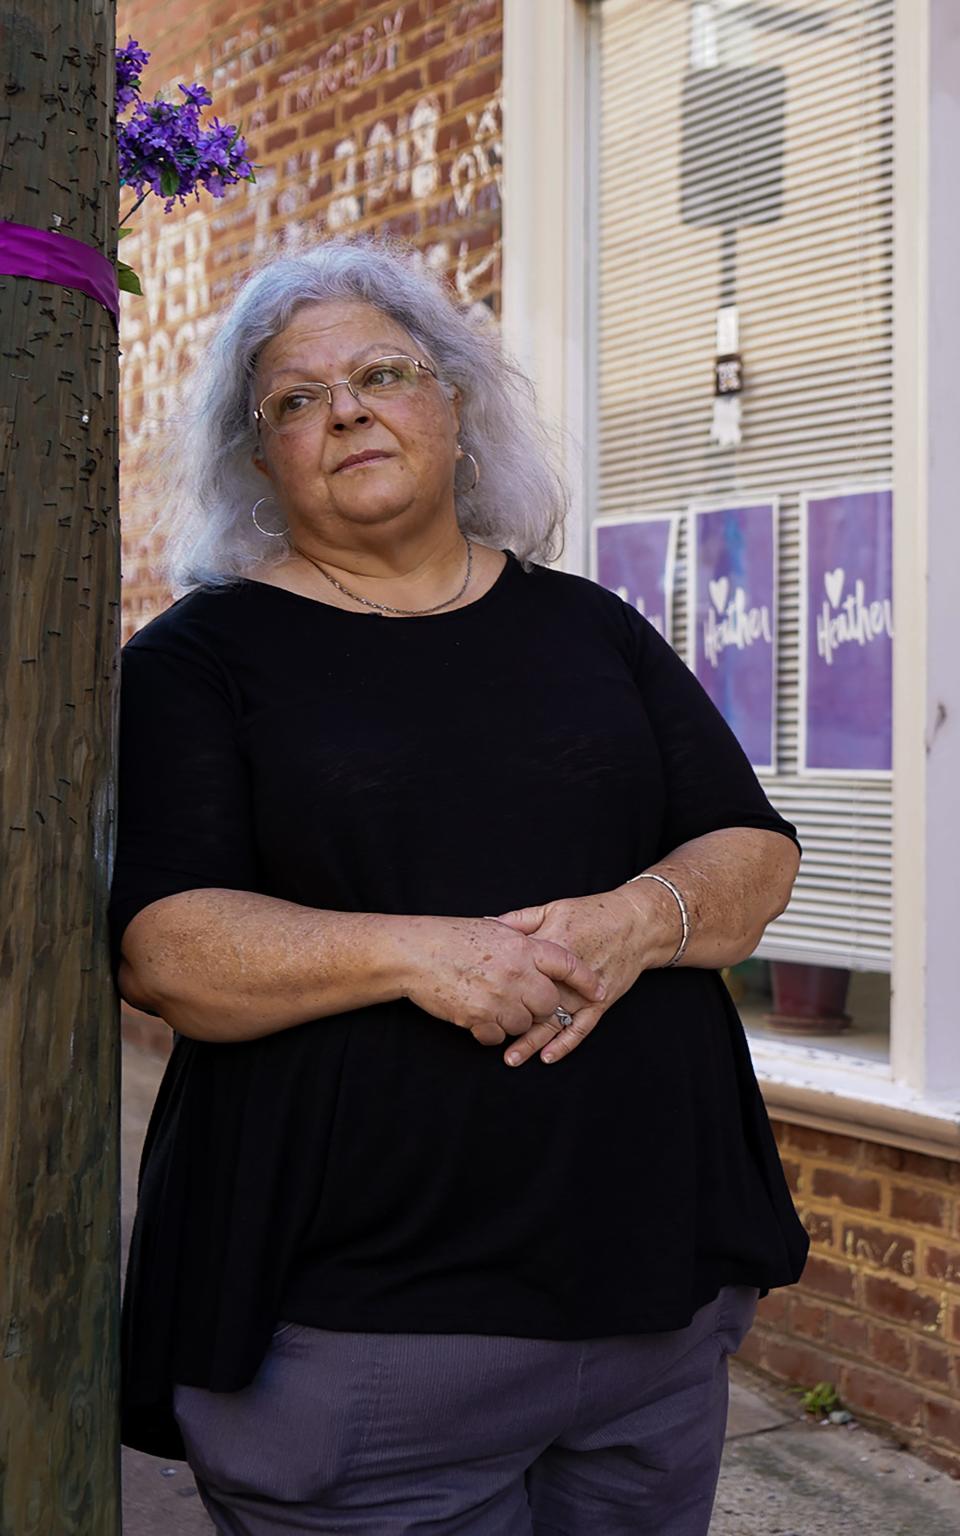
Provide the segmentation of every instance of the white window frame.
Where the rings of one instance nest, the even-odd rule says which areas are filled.
[[[778,1040],[751,1040],[754,1062],[771,1115],[960,1159],[960,990],[956,970],[960,908],[960,655],[956,637],[957,581],[960,577],[960,431],[960,289],[955,280],[956,251],[960,248],[960,203],[953,146],[960,140],[960,17],[954,0],[895,0],[897,131],[895,137],[895,507],[914,513],[895,517],[895,579],[898,622],[894,693],[894,942],[890,1064]],[[596,31],[601,0],[504,0],[503,332],[505,344],[533,378],[543,416],[560,435],[574,502],[562,565],[587,574],[590,491],[594,465],[588,384],[593,372],[592,309],[596,292],[595,103]]]

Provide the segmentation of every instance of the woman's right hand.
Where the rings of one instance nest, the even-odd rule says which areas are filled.
[[[600,978],[571,951],[560,944],[525,936],[492,919],[414,917],[391,919],[392,937],[399,977],[399,992],[425,1011],[469,1031],[481,1044],[497,1046],[509,1036],[523,1035],[537,1021],[552,1018],[555,1008],[569,1004],[571,991],[590,1004],[603,1000],[604,988]]]

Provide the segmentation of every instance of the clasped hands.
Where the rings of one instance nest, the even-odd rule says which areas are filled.
[[[546,1064],[569,1054],[592,1031],[606,1010],[631,987],[646,966],[648,949],[641,905],[615,889],[595,896],[565,899],[507,913],[495,918],[413,918],[417,964],[404,993],[426,1011],[468,1030],[481,1044],[498,1046],[510,1040],[503,1055],[510,1066],[520,1066],[538,1052]],[[573,1017],[564,1028],[555,1012],[558,1007]]]

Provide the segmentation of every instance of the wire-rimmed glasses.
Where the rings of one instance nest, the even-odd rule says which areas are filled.
[[[346,378],[330,384],[319,381],[300,382],[274,391],[263,399],[254,412],[255,421],[283,434],[319,424],[333,406],[333,389],[344,384],[358,402],[376,408],[378,403],[407,393],[418,386],[422,372],[436,379],[438,375],[432,367],[410,356],[399,354],[379,358],[361,365]]]

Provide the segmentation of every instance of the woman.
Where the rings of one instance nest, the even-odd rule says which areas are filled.
[[[696,1536],[709,1524],[726,1410],[726,1358],[749,1326],[758,1290],[797,1280],[805,1252],[738,1021],[717,969],[746,957],[787,901],[799,860],[793,830],[772,810],[732,735],[670,647],[618,596],[541,564],[555,551],[564,498],[546,463],[526,384],[411,257],[373,244],[334,242],[266,267],[234,301],[193,388],[169,558],[184,595],[124,649],[120,836],[112,912],[121,993],[169,1022],[177,1038],[148,1134],[124,1310],[126,1439],[190,1463],[217,1529],[246,1536],[303,1531]]]

